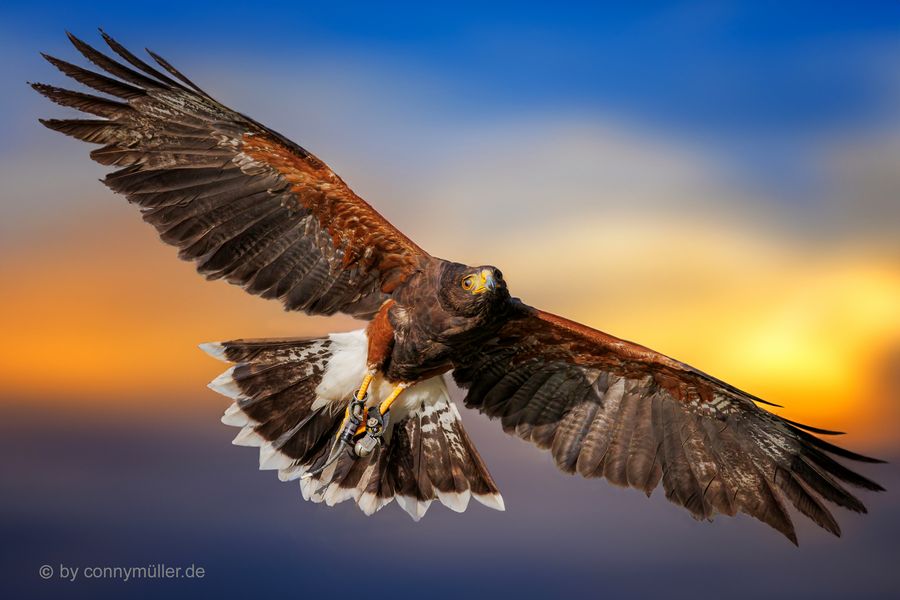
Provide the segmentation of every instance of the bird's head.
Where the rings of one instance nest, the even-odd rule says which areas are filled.
[[[442,273],[440,298],[442,306],[454,313],[463,316],[473,316],[490,311],[490,309],[506,301],[509,297],[507,286],[500,270],[492,266],[484,266],[472,267],[456,263],[448,263]]]

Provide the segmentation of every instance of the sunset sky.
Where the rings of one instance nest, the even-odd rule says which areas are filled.
[[[63,31],[98,43],[97,25],[134,50],[147,46],[165,56],[219,100],[261,121],[317,153],[386,217],[432,254],[474,264],[500,265],[513,293],[532,304],[659,350],[778,404],[786,418],[848,433],[841,443],[889,458],[900,457],[900,15],[897,3],[791,3],[694,3],[588,10],[475,3],[425,11],[412,5],[272,3],[144,4],[43,2],[7,5],[0,21],[0,53],[6,92],[0,98],[0,317],[5,335],[0,351],[1,403],[38,435],[38,415],[103,423],[178,438],[193,424],[203,423],[202,452],[222,451],[216,469],[252,470],[249,459],[237,465],[215,419],[223,403],[203,386],[222,369],[196,348],[199,342],[232,338],[322,334],[362,326],[349,319],[297,316],[221,282],[205,282],[141,221],[135,209],[97,183],[104,170],[90,162],[83,144],[39,127],[36,118],[69,114],[35,95],[24,81],[65,82],[38,54],[40,50],[82,64]],[[466,412],[489,459],[510,462],[510,488],[523,487],[530,449],[491,440],[501,430]],[[12,474],[42,462],[33,454],[3,466]],[[21,568],[34,571],[45,554],[38,545]],[[25,487],[15,506],[24,508],[40,486]],[[531,477],[557,477],[543,460]],[[644,502],[628,518],[639,524]],[[77,437],[75,453],[93,443]],[[898,533],[896,509],[887,528]],[[167,431],[162,414],[180,425]],[[760,534],[757,548],[775,540]],[[887,555],[899,557],[895,541]]]

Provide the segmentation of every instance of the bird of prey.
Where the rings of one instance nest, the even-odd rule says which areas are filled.
[[[834,459],[879,462],[819,438],[834,433],[790,421],[759,407],[764,401],[688,365],[647,348],[532,307],[511,296],[502,272],[494,266],[469,266],[432,256],[393,226],[315,155],[256,121],[219,103],[158,55],[148,51],[155,67],[100,31],[117,60],[69,34],[72,43],[100,72],[44,55],[61,72],[96,92],[90,94],[42,84],[31,85],[48,99],[96,117],[41,120],[46,127],[98,146],[89,156],[114,169],[102,182],[140,208],[143,219],[209,279],[223,279],[253,294],[281,301],[286,309],[316,315],[343,313],[369,322],[364,329],[317,338],[243,339],[201,345],[209,354],[234,365],[209,385],[232,400],[222,422],[241,428],[233,443],[259,447],[260,468],[276,470],[281,481],[298,480],[305,499],[332,505],[351,498],[368,515],[394,500],[415,519],[421,518],[435,498],[454,511],[464,511],[472,498],[500,511],[505,506],[497,487],[463,426],[444,379],[449,375],[465,392],[465,405],[499,421],[504,431],[549,451],[560,470],[651,493],[661,483],[666,497],[699,520],[745,512],[797,542],[789,505],[829,532],[841,534],[828,503],[862,513],[866,507],[844,484],[875,491],[883,488]]]

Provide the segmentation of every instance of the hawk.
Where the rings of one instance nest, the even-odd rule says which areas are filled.
[[[454,511],[464,512],[471,498],[500,511],[505,506],[497,487],[463,426],[444,379],[449,375],[465,391],[465,405],[499,421],[504,431],[549,451],[560,470],[652,493],[661,483],[666,497],[699,520],[745,512],[797,542],[789,505],[829,532],[841,534],[829,503],[864,514],[865,506],[844,484],[870,490],[884,489],[834,458],[880,463],[819,438],[837,433],[789,421],[759,406],[768,403],[669,356],[532,307],[511,296],[502,272],[494,266],[468,266],[432,256],[393,226],[315,155],[256,121],[219,103],[158,55],[148,51],[155,67],[100,31],[118,61],[69,34],[72,43],[100,72],[44,55],[61,72],[104,96],[33,83],[34,89],[56,103],[96,117],[40,120],[48,128],[99,146],[89,154],[98,163],[116,168],[102,182],[140,208],[142,218],[209,279],[224,279],[254,294],[282,302],[286,310],[316,315],[346,314],[368,322],[365,328],[322,338],[244,339],[201,345],[212,356],[234,365],[209,385],[232,400],[221,421],[240,428],[234,444],[259,447],[259,468],[276,470],[281,481],[298,480],[305,499],[332,505],[350,499],[370,515],[394,500],[417,521],[436,499]]]

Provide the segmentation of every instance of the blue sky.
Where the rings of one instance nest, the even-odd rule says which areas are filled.
[[[844,3],[822,2],[708,2],[563,5],[559,3],[457,3],[425,6],[421,3],[222,2],[208,3],[55,3],[8,3],[3,10],[4,64],[12,80],[41,79],[53,71],[37,57],[38,49],[72,57],[62,32],[67,29],[90,41],[99,25],[129,46],[147,45],[185,67],[219,64],[223,73],[267,68],[294,82],[317,63],[336,70],[350,62],[362,72],[401,73],[406,84],[417,90],[436,88],[439,92],[421,99],[434,113],[474,122],[525,115],[602,115],[693,140],[734,161],[761,185],[774,187],[785,202],[798,202],[820,191],[821,183],[809,166],[807,153],[825,138],[849,131],[875,131],[900,119],[900,6],[895,2]],[[12,118],[3,124],[0,151],[15,152],[22,136],[30,137],[35,102],[27,88],[13,86],[0,105]]]
[[[389,62],[448,81],[459,96],[450,102],[468,110],[491,112],[530,108],[613,110],[660,124],[705,129],[723,136],[779,132],[787,137],[877,120],[896,106],[885,88],[898,85],[889,60],[895,63],[900,25],[900,4],[868,2],[864,11],[855,3],[787,3],[764,2],[626,3],[620,6],[567,7],[557,3],[463,3],[423,8],[421,3],[222,3],[23,3],[5,7],[4,28],[20,47],[7,61],[26,61],[40,48],[60,49],[64,28],[89,38],[98,25],[131,44],[148,45],[168,55],[208,51],[232,59],[277,60],[290,78],[290,64],[336,54],[379,63]]]

